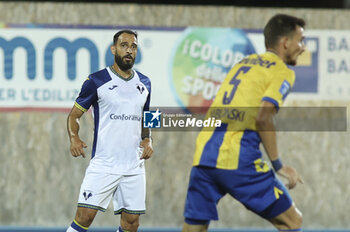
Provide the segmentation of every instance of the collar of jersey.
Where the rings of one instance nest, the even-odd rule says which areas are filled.
[[[108,67],[110,68],[110,70],[118,77],[125,81],[127,81],[131,80],[134,76],[134,71],[132,71],[132,73],[130,77],[126,78],[124,78],[115,71],[112,65]]]
[[[280,57],[275,53],[271,51],[266,51],[266,55],[267,54],[274,59],[274,60],[283,64],[287,67],[289,66],[283,61],[281,57]]]
[[[277,60],[282,60],[275,52],[271,51],[266,51],[266,53],[272,57]]]

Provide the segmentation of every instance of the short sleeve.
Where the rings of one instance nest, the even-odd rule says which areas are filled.
[[[149,84],[148,93],[149,91],[147,98],[147,99],[144,106],[143,110],[145,111],[149,111],[150,104],[151,92],[151,84]]]
[[[145,85],[148,91],[148,95],[145,103],[143,109],[145,111],[149,111],[151,96],[151,82],[149,78],[141,73],[137,71],[136,71],[139,77],[141,82]]]
[[[262,101],[267,101],[273,103],[278,110],[280,106],[281,106],[291,90],[294,84],[295,76],[294,72],[292,70],[288,70],[290,71],[285,73],[280,73],[273,77],[270,81],[262,99]]]
[[[75,102],[75,106],[84,112],[86,112],[90,107],[93,103],[97,101],[97,89],[96,85],[93,80],[89,77],[88,77],[83,84],[80,92]]]

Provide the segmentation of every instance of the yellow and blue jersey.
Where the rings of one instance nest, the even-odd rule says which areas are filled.
[[[206,130],[202,130],[197,137],[193,166],[203,166],[229,170],[233,170],[253,164],[258,172],[266,172],[269,168],[262,162],[259,147],[261,140],[256,128],[256,119],[261,101],[267,101],[273,103],[277,109],[280,107],[293,86],[295,78],[294,72],[275,54],[271,52],[267,52],[261,55],[253,54],[245,58],[230,70],[220,88],[206,116],[207,117],[214,117],[222,120],[222,126],[211,131]]]

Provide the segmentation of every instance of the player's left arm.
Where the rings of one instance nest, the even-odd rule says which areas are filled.
[[[140,143],[140,147],[144,148],[142,156],[141,155],[140,159],[148,159],[152,156],[153,152],[152,139],[151,135],[151,131],[150,128],[144,128],[142,125],[142,132],[141,134],[142,140]]]
[[[141,136],[142,140],[140,143],[140,147],[143,148],[143,153],[140,158],[141,159],[150,159],[153,153],[152,139],[151,134],[151,129],[149,128],[145,128],[143,124],[144,119],[142,116],[141,127]],[[145,110],[148,111],[149,110],[150,102],[150,98],[151,90],[149,86],[149,91],[146,102],[143,109],[145,112]]]

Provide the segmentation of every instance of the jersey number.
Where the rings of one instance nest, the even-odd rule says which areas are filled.
[[[229,93],[226,91],[223,98],[223,104],[228,105],[226,104],[230,104],[234,96],[238,86],[240,84],[241,80],[238,80],[237,77],[243,72],[244,75],[246,73],[252,68],[248,66],[243,66],[241,67],[240,67],[232,78],[230,82],[229,83],[234,86],[233,87],[230,93]]]

